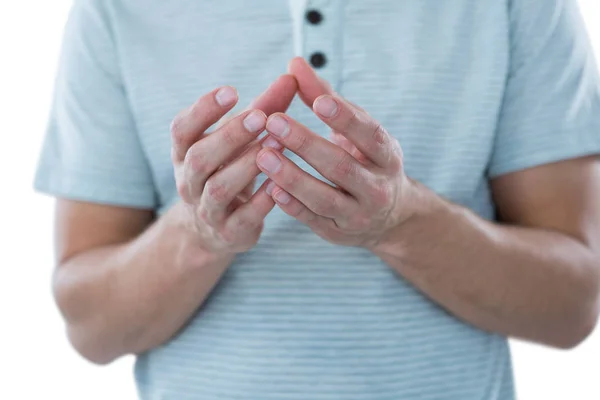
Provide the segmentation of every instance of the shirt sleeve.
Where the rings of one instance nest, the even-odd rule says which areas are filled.
[[[488,173],[492,177],[548,163],[600,153],[600,83],[591,46],[576,0],[510,0],[510,63],[503,103],[500,113],[493,152]]]
[[[71,10],[65,29],[61,54],[55,83],[54,96],[47,129],[36,173],[34,186],[38,191],[58,197],[90,202],[142,208],[156,208],[156,199],[152,175],[140,143],[121,76],[115,43],[110,26],[110,20],[101,5],[107,2],[92,0],[76,0]]]

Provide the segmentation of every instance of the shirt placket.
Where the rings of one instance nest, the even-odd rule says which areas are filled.
[[[295,53],[306,59],[320,76],[329,82],[334,88],[338,88],[341,79],[341,56],[342,38],[343,0],[291,0],[294,12],[296,43]]]

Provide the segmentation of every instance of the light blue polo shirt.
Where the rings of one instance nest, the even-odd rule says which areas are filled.
[[[170,158],[169,124],[173,117],[201,95],[221,85],[234,85],[240,93],[239,111],[284,71],[291,56],[302,55],[321,66],[316,70],[344,96],[368,110],[403,146],[407,173],[446,198],[467,207],[484,218],[495,218],[488,179],[534,166],[600,152],[600,92],[597,72],[574,0],[317,0],[313,1],[105,0],[76,0],[68,22],[49,127],[36,179],[36,189],[58,197],[156,210],[159,214],[178,201]],[[242,399],[273,400],[512,400],[514,396],[508,340],[464,323],[433,302],[366,250],[331,245],[276,208],[267,218],[264,232],[256,248],[238,257],[208,301],[183,330],[169,342],[138,357],[135,375],[141,399],[214,400]],[[288,113],[324,136],[329,132],[307,107],[296,100]],[[306,18],[307,10],[316,10],[322,18]],[[485,268],[485,258],[470,268]],[[307,164],[290,154],[305,169]]]

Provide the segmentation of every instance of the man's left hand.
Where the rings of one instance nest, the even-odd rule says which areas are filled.
[[[309,226],[315,233],[333,243],[371,248],[390,239],[392,232],[412,215],[416,187],[404,173],[400,143],[365,111],[327,89],[325,94],[321,95],[311,102],[309,93],[303,93],[305,102],[312,105],[313,110],[320,119],[331,128],[335,144],[329,141],[283,113],[272,114],[266,124],[267,131],[283,145],[303,159],[324,177],[337,186],[328,184],[304,171],[280,152],[271,148],[264,148],[257,157],[257,165],[273,181],[267,189],[283,211]],[[323,84],[316,75],[299,77],[301,91],[303,79],[314,79],[313,86]],[[308,75],[314,74],[307,65],[300,65]]]

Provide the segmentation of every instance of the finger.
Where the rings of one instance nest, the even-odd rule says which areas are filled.
[[[199,140],[207,129],[225,115],[237,103],[238,99],[237,91],[232,87],[227,86],[214,90],[198,99],[194,104],[177,115],[171,124],[171,133],[173,149],[173,160],[179,162],[183,161],[188,150],[193,144]]]
[[[331,131],[331,138],[332,142],[339,146],[352,155],[356,159],[363,164],[367,164],[368,160],[366,158],[347,138],[340,134],[334,131]]]
[[[286,74],[277,78],[264,92],[251,102],[247,109],[257,109],[263,111],[267,116],[276,112],[285,112],[288,108],[294,97],[297,91],[297,81],[291,74]],[[271,140],[265,139],[268,140],[266,146],[277,148],[280,146],[272,138]],[[240,149],[240,151],[232,156],[227,162],[238,157],[245,149]]]
[[[377,165],[383,168],[397,168],[401,164],[401,160],[395,146],[395,140],[378,122],[365,112],[357,110],[341,98],[328,95],[322,95],[316,99],[313,105],[313,109],[318,116],[323,121],[335,131],[343,135],[354,144],[362,154]]]
[[[263,111],[267,116],[275,112],[285,112],[292,101],[297,91],[297,83],[295,78],[291,74],[286,74],[279,77],[261,94],[250,103],[244,110],[257,109]],[[217,126],[219,128],[233,118],[224,117],[220,120]]]
[[[332,131],[331,130],[330,138],[331,136],[331,141],[345,150],[349,153],[351,153],[355,150],[355,146],[347,139],[342,135],[336,132]]]
[[[268,116],[276,112],[285,112],[291,103],[298,89],[298,85],[295,77],[289,74],[284,74],[278,78],[259,96],[250,104],[250,108],[258,109],[264,112]]]
[[[202,206],[207,212],[207,217],[210,222],[215,223],[223,220],[226,216],[230,205],[240,194],[244,195],[244,191],[249,185],[253,184],[256,177],[260,172],[256,165],[256,158],[261,146],[257,145],[252,147],[241,156],[229,164],[220,169],[207,180],[202,194],[201,201]]]
[[[184,163],[184,178],[188,184],[189,196],[193,198],[198,198],[204,189],[205,181],[237,152],[245,147],[251,142],[265,129],[266,115],[258,109],[244,112],[230,121],[222,127],[194,144],[187,153]]]
[[[253,174],[257,175],[261,172],[256,163],[256,155],[261,148],[266,147],[274,149],[279,151],[283,150],[283,146],[269,135],[267,135],[258,142],[251,143],[245,151],[251,151],[254,156],[253,162],[251,167],[249,167]],[[256,180],[255,178],[242,192],[242,196],[243,196],[247,199],[251,197],[254,192]]]
[[[353,199],[339,190],[316,178],[304,171],[282,154],[276,151],[269,149],[262,149],[257,158],[257,163],[260,169],[276,184],[301,202],[312,211],[318,215],[329,218],[338,218],[344,216],[345,213],[350,212],[359,204]]]
[[[270,182],[268,179],[247,202],[243,204],[234,211],[225,222],[225,226],[226,230],[233,232],[241,230],[247,231],[251,231],[260,227],[268,214],[274,207],[275,203],[271,195],[267,194],[266,189]]]
[[[288,72],[294,76],[298,85],[298,93],[300,98],[307,106],[311,108],[315,99],[324,94],[335,94],[330,84],[319,77],[310,65],[301,57],[294,57],[290,62],[288,66]]]
[[[318,76],[312,67],[301,57],[295,57],[290,62],[288,66],[288,71],[295,77],[298,82],[298,92],[299,96],[308,107],[312,108],[314,101],[320,96],[324,94],[336,95],[335,91],[332,87],[329,82]],[[347,101],[350,105],[360,111],[364,111],[364,109],[354,103]]]
[[[245,201],[251,197],[254,192],[255,185],[256,183],[256,179],[254,179],[242,190],[241,195]],[[251,169],[255,169],[256,167],[255,162]]]
[[[331,219],[318,215],[309,209],[303,204],[281,188],[272,182],[270,187],[266,193],[270,193],[277,205],[287,214],[293,217],[304,224],[308,226],[317,233],[325,233],[327,230],[335,228],[335,223]]]
[[[285,114],[277,113],[268,117],[266,128],[270,135],[277,137],[281,144],[302,158],[326,178],[344,189],[360,200],[365,192],[365,184],[372,180],[371,173],[362,164],[346,151],[335,144],[316,134],[306,127]]]
[[[254,154],[254,159],[251,167],[248,168],[256,175],[261,172],[257,165],[255,161],[257,152],[262,148],[266,147],[274,149],[279,151],[283,150],[283,146],[276,140],[269,135],[268,135],[263,138],[257,143],[251,144],[247,151],[252,151],[252,154]],[[255,178],[242,192],[242,195],[246,198],[250,198],[254,191],[256,180]]]

